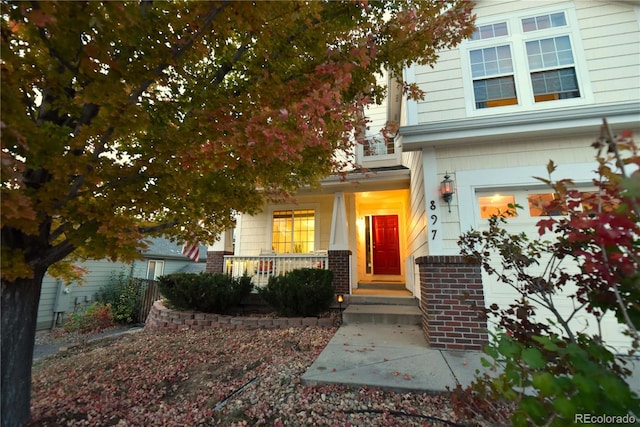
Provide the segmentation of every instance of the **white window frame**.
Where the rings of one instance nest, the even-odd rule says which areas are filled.
[[[285,205],[277,205],[269,207],[268,216],[268,222],[266,242],[268,243],[268,248],[261,248],[264,250],[270,251],[273,246],[273,216],[275,211],[291,210],[295,211],[306,210],[314,210],[314,251],[319,250],[319,235],[320,237],[319,228],[320,221],[319,220],[319,204],[302,204],[298,205],[292,204],[287,204]]]
[[[157,280],[157,278],[163,275],[164,275],[164,260],[150,259],[149,259],[147,263],[147,267],[146,278],[149,280]],[[154,262],[154,266],[153,277],[149,277],[151,272],[150,269],[152,261],[153,263]],[[159,274],[158,270],[160,270]]]
[[[593,104],[593,95],[588,77],[588,71],[575,10],[572,6],[566,4],[502,15],[488,19],[479,18],[476,23],[477,27],[506,22],[509,35],[477,40],[465,40],[460,46],[461,58],[463,69],[463,81],[466,103],[466,109],[468,116],[473,117],[497,115],[516,112],[546,110],[553,108],[563,108]],[[539,102],[535,102],[526,52],[526,42],[551,38],[569,36],[574,60],[574,65],[580,96],[575,98]],[[477,109],[476,105],[471,71],[470,52],[474,50],[505,45],[510,46],[513,63],[515,86],[518,100],[517,104]],[[522,19],[548,14],[564,12],[567,25],[528,32],[524,32],[522,28]]]

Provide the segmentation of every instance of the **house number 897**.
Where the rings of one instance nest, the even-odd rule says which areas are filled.
[[[430,216],[431,220],[432,220],[431,225],[436,225],[438,220],[438,216],[434,214]],[[437,233],[438,230],[436,228],[432,228],[431,231],[432,236],[432,240],[435,240]],[[436,207],[435,200],[431,200],[430,203],[429,207],[432,211],[436,209]]]

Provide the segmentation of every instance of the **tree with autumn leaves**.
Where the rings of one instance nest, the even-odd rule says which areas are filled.
[[[385,89],[376,84],[375,73],[384,69],[397,76],[411,63],[428,64],[435,62],[438,50],[453,47],[473,31],[470,1],[404,1],[370,2],[245,2],[223,1],[195,2],[2,2],[1,100],[2,154],[2,317],[2,426],[16,426],[28,422],[31,366],[38,301],[45,272],[72,279],[74,258],[108,258],[126,260],[136,257],[147,236],[167,235],[179,240],[191,238],[207,241],[232,224],[235,212],[256,212],[266,198],[278,198],[344,167],[333,153],[350,151],[366,126],[360,113],[365,105],[381,100]],[[422,96],[414,86],[404,85],[406,95]]]

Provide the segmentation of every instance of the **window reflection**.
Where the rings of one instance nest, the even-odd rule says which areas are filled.
[[[515,204],[515,197],[512,195],[501,195],[497,194],[492,196],[486,196],[478,197],[481,218],[489,218],[495,215],[500,216],[518,216],[514,209],[510,209],[509,206]]]

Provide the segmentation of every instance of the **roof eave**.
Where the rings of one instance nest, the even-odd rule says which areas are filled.
[[[636,128],[640,125],[640,101],[631,103],[583,107],[559,111],[551,110],[457,120],[446,122],[430,123],[401,127],[399,131],[402,137],[403,151],[415,151],[427,147],[435,147],[445,145],[486,142],[507,139],[535,138],[573,134],[587,134],[598,135],[603,118],[607,118],[609,124],[617,127]]]

